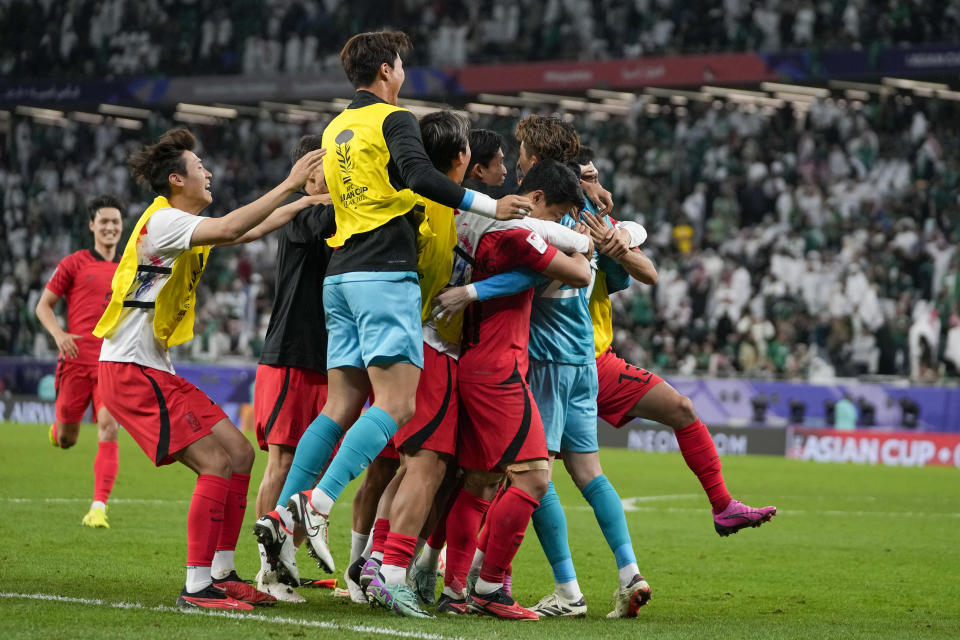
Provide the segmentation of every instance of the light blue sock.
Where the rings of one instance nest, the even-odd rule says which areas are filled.
[[[537,535],[554,575],[555,583],[562,584],[576,580],[576,575],[569,547],[566,518],[553,484],[550,482],[546,493],[532,516],[532,521]]]
[[[290,497],[300,491],[310,489],[330,457],[334,448],[344,433],[343,429],[332,419],[320,413],[312,422],[302,436],[297,446],[291,466],[278,500],[278,506],[285,506]]]
[[[595,516],[604,536],[615,556],[618,568],[623,567],[636,562],[635,556],[627,526],[622,504],[618,494],[605,475],[601,474],[595,478],[583,488],[582,494],[594,510]]]
[[[368,409],[357,421],[345,436],[338,452],[317,487],[335,502],[349,482],[355,478],[378,456],[392,436],[397,432],[398,426],[391,416],[383,410],[375,406]]]

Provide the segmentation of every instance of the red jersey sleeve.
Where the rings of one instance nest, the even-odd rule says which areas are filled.
[[[76,273],[77,263],[72,253],[60,261],[55,272],[45,287],[59,297],[63,297],[70,288]]]
[[[506,231],[501,239],[499,250],[510,259],[513,264],[508,268],[527,267],[538,272],[543,272],[558,250],[548,243],[538,234],[531,230],[518,228]]]

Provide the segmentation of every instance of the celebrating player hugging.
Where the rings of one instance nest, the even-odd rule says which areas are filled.
[[[432,618],[434,611],[515,620],[586,616],[588,599],[577,582],[563,506],[551,478],[558,458],[592,510],[615,563],[612,618],[634,618],[652,595],[640,570],[620,496],[603,472],[598,449],[598,417],[619,428],[636,416],[673,427],[683,457],[708,494],[716,532],[723,536],[770,521],[776,508],[753,509],[729,496],[713,440],[688,400],[655,374],[622,361],[612,350],[611,293],[628,287],[630,279],[655,284],[657,270],[640,248],[647,235],[640,225],[611,219],[612,202],[574,128],[558,118],[530,115],[517,125],[519,190],[497,200],[486,194],[504,182],[503,145],[498,133],[474,129],[452,110],[417,117],[397,103],[411,41],[400,31],[355,34],[340,51],[341,64],[357,93],[320,136],[304,136],[295,147],[290,176],[263,197],[218,219],[198,215],[211,202],[210,181],[187,130],[171,130],[131,159],[134,174],[158,196],[137,223],[118,264],[112,262],[119,232],[95,252],[65,259],[37,309],[61,350],[64,381],[82,378],[73,338],[58,327],[50,309],[60,295],[75,296],[74,271],[115,266],[111,298],[92,334],[103,337],[98,382],[88,374],[102,432],[91,526],[106,526],[104,503],[116,471],[116,418],[157,466],[179,462],[198,474],[187,520],[187,579],[177,603],[189,607],[246,609],[278,600],[304,603],[295,552],[300,539],[322,570],[333,574],[339,550],[330,548],[328,528],[347,526],[330,512],[349,482],[367,470],[353,503],[351,548],[340,595],[408,617]],[[245,509],[254,449],[214,402],[175,373],[167,349],[191,339],[197,286],[212,245],[251,241],[278,229],[277,292],[256,381],[254,408],[258,445],[269,453],[253,526],[262,561],[255,588],[237,577],[233,556]],[[554,576],[554,590],[529,609],[512,596],[513,560],[531,520]],[[76,439],[76,423],[92,392],[79,388],[58,401],[56,437],[64,448]],[[92,213],[91,228],[116,211],[106,203]],[[437,598],[438,563],[447,549],[442,591]],[[71,312],[70,333],[87,331]],[[282,202],[303,186],[305,192],[287,205]]]

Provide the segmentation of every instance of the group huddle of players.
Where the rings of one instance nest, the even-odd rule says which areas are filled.
[[[729,496],[711,436],[687,399],[654,374],[625,362],[613,352],[610,293],[627,288],[630,278],[654,284],[657,270],[639,248],[647,235],[641,226],[611,219],[612,203],[574,129],[558,118],[530,115],[517,125],[519,190],[498,200],[488,196],[505,178],[501,138],[491,131],[473,130],[453,111],[438,111],[419,120],[397,104],[409,39],[397,31],[354,35],[341,51],[341,63],[357,92],[351,104],[328,124],[322,136],[304,136],[295,147],[290,176],[265,196],[218,219],[197,215],[211,202],[210,181],[187,130],[173,129],[130,159],[134,175],[158,196],[140,218],[119,260],[115,259],[120,230],[119,202],[95,201],[90,208],[96,248],[64,259],[36,310],[59,346],[57,421],[50,431],[53,442],[69,447],[91,394],[102,438],[95,468],[97,495],[83,524],[107,527],[105,504],[116,473],[116,422],[122,425],[157,466],[178,461],[198,474],[188,516],[187,580],[177,602],[184,606],[237,610],[281,600],[302,601],[295,545],[302,539],[322,570],[336,570],[328,541],[329,513],[347,483],[367,470],[354,498],[350,558],[342,594],[358,602],[374,602],[405,617],[431,617],[426,604],[441,612],[523,620],[587,614],[570,553],[563,509],[550,478],[557,456],[595,514],[619,570],[611,617],[635,617],[652,593],[638,567],[619,495],[603,473],[597,446],[598,417],[618,427],[639,416],[673,427],[682,455],[708,495],[717,534],[726,535],[770,520],[776,508],[753,509]],[[258,443],[269,455],[256,503],[261,567],[255,588],[239,578],[233,564],[255,453],[249,442],[203,392],[175,374],[167,349],[192,338],[196,289],[212,246],[252,241],[276,230],[278,235],[277,292],[255,383],[254,404]],[[512,562],[531,520],[554,574],[555,590],[529,609],[511,597]],[[71,299],[93,299],[79,273],[98,273],[103,305],[75,319]],[[59,328],[51,307],[62,294],[68,296],[69,334]],[[442,593],[436,598],[437,565],[444,548],[446,559]],[[87,361],[102,337],[99,366]]]

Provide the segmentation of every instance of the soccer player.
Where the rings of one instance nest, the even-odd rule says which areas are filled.
[[[542,416],[552,463],[556,455],[562,452],[566,468],[591,506],[617,562],[620,586],[614,593],[616,607],[609,617],[636,617],[637,610],[650,599],[650,587],[639,572],[619,495],[602,472],[597,446],[597,377],[592,347],[592,326],[588,307],[589,289],[575,290],[521,273],[511,272],[495,276],[484,283],[485,293],[477,292],[481,300],[492,291],[501,296],[538,284],[531,319],[529,384]],[[533,611],[542,617],[566,616],[579,617],[586,615],[586,603],[577,581],[568,544],[565,517],[554,487],[552,481],[532,519],[539,539],[554,572],[556,589],[534,606]],[[520,171],[528,171],[543,158],[567,162],[576,159],[580,146],[576,132],[557,119],[532,116],[521,121],[517,133],[521,146]],[[565,225],[574,226],[574,219],[568,215],[564,219]],[[475,567],[484,552],[481,546],[474,561]]]
[[[122,203],[108,194],[93,199],[88,206],[89,226],[94,238],[94,248],[77,251],[62,259],[42,294],[35,311],[37,318],[54,339],[59,352],[56,376],[56,420],[50,429],[50,440],[53,445],[64,449],[72,447],[78,439],[80,423],[88,406],[92,404],[94,420],[98,428],[98,449],[94,462],[94,498],[89,510],[81,521],[83,525],[96,528],[110,528],[106,514],[107,504],[118,471],[118,425],[103,403],[98,383],[98,361],[102,340],[91,333],[110,298],[111,282],[117,266],[117,248],[122,232]],[[53,310],[60,298],[66,298],[68,331],[62,329]]]
[[[489,540],[477,580],[466,601],[472,611],[507,619],[537,619],[536,614],[520,606],[504,589],[505,574],[520,544],[531,515],[547,489],[549,475],[546,443],[540,416],[527,384],[529,323],[532,290],[477,304],[465,313],[464,350],[460,363],[461,431],[458,462],[475,479],[485,476],[488,491],[499,483],[505,471],[508,485],[490,506],[487,515]],[[588,286],[590,279],[589,263],[584,255],[565,256],[533,232],[519,228],[485,231],[464,221],[457,223],[461,245],[474,251],[473,281],[480,281],[498,273],[523,266],[575,287]],[[557,221],[573,207],[583,207],[583,197],[574,173],[559,163],[544,160],[532,168],[519,189],[534,202],[533,217]],[[466,503],[470,497],[462,494],[456,500],[466,508],[465,516],[479,528],[479,520]],[[450,514],[450,520],[460,517],[456,503]],[[444,592],[452,601],[459,594]],[[586,251],[592,255],[592,244]]]
[[[422,305],[424,365],[417,391],[414,417],[399,429],[393,439],[401,455],[401,471],[381,500],[379,509],[388,515],[389,530],[385,540],[382,566],[370,565],[366,591],[373,600],[400,615],[411,617],[433,617],[418,606],[417,597],[407,584],[407,570],[413,557],[419,535],[429,514],[434,497],[446,475],[448,463],[455,452],[458,414],[457,378],[457,359],[460,349],[460,333],[443,322],[438,324],[431,316],[433,297],[450,282],[457,236],[453,209],[428,200],[425,204],[425,221],[418,239],[418,268]],[[462,182],[471,154],[468,139],[468,125],[464,119],[450,111],[439,111],[427,115],[419,123],[425,150],[434,166],[456,183]]]
[[[291,221],[279,228],[276,264],[276,294],[257,372],[254,390],[254,409],[257,438],[260,448],[268,452],[268,460],[257,495],[256,506],[258,517],[272,510],[288,473],[298,441],[307,427],[319,414],[326,400],[326,335],[322,301],[322,282],[332,250],[324,241],[335,232],[334,215],[320,164],[308,178],[304,187],[305,195],[321,197],[326,201],[302,211]],[[265,550],[261,548],[261,569],[257,577],[258,589],[285,601],[300,602],[305,601],[269,567]],[[292,150],[291,159],[294,164],[307,153],[321,148],[321,136],[309,135],[301,138]],[[241,241],[253,240],[267,232],[266,221],[244,236]]]
[[[478,191],[482,191],[489,194],[492,190],[503,185],[507,174],[502,147],[502,138],[498,133],[485,129],[471,129],[469,133],[469,141],[471,152],[471,158],[465,174],[464,186]]]
[[[357,91],[351,104],[328,124],[322,137],[331,154],[324,160],[324,172],[333,201],[337,232],[327,243],[336,248],[324,281],[324,304],[328,334],[328,397],[320,418],[307,429],[297,448],[293,464],[275,510],[257,520],[256,534],[275,564],[290,554],[284,552],[281,528],[291,529],[294,521],[304,523],[308,544],[323,569],[332,572],[335,566],[327,542],[328,513],[345,486],[376,457],[399,428],[414,416],[416,392],[424,359],[416,238],[422,215],[416,205],[421,196],[439,204],[502,219],[522,217],[530,207],[528,199],[510,195],[499,200],[465,189],[434,168],[424,151],[416,117],[396,104],[405,77],[402,60],[412,45],[405,33],[383,31],[355,35],[346,43],[339,56],[346,75]],[[344,441],[314,491],[306,491],[325,464],[342,436]],[[374,405],[359,415],[372,387]]]
[[[611,229],[616,225],[609,216],[594,216],[588,212],[583,217],[598,244],[607,245],[608,256],[618,256],[600,266],[590,300],[590,310],[594,331],[594,344],[599,384],[597,402],[599,416],[618,429],[636,417],[655,421],[673,428],[684,461],[698,478],[711,504],[715,530],[721,536],[727,536],[746,527],[758,527],[776,514],[776,507],[753,508],[731,497],[722,475],[720,459],[709,431],[696,414],[692,402],[657,375],[626,362],[612,350],[612,306],[608,294],[627,288],[631,277],[645,284],[655,284],[657,276],[653,263],[636,248],[629,250],[619,235]],[[584,158],[580,176],[589,183],[598,180],[597,172],[588,158]]]
[[[175,374],[167,349],[192,339],[197,283],[205,268],[211,245],[234,242],[271,215],[288,220],[307,203],[302,201],[277,209],[283,200],[303,185],[322,160],[323,150],[310,152],[295,164],[288,177],[278,186],[254,202],[218,218],[198,216],[211,202],[210,182],[212,175],[194,152],[195,138],[185,129],[173,129],[133,155],[130,162],[135,178],[158,195],[136,223],[113,279],[111,300],[93,332],[104,339],[100,355],[99,375],[105,405],[157,467],[179,461],[198,475],[188,514],[186,583],[177,600],[179,606],[248,611],[253,604],[271,604],[275,598],[258,591],[238,578],[232,558],[245,511],[250,471],[255,455],[252,446],[218,406],[200,390]]]

